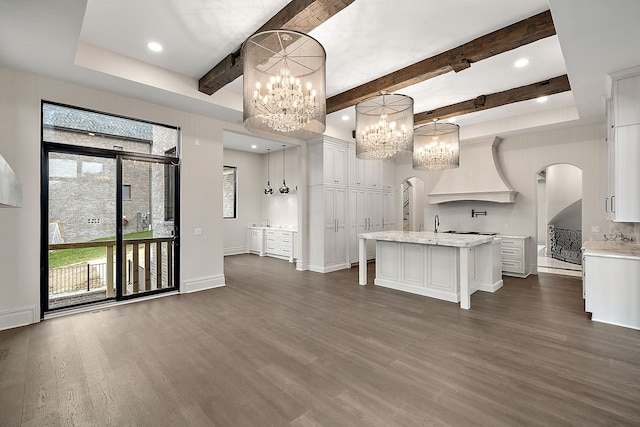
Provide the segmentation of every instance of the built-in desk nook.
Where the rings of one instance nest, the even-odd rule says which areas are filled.
[[[501,239],[494,236],[484,235],[422,232],[383,231],[359,234],[359,285],[367,285],[367,263],[366,240],[376,240],[376,276],[373,283],[377,285],[452,302],[459,302],[462,309],[470,309],[470,295],[477,290],[494,292],[503,286],[501,271]]]

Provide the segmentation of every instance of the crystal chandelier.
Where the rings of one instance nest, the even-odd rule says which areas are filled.
[[[316,99],[316,90],[312,89],[312,84],[308,81],[304,92],[299,79],[293,76],[285,64],[276,77],[272,76],[264,91],[260,82],[256,82],[253,98],[254,105],[263,124],[267,124],[271,128],[280,132],[291,132],[296,131],[310,123],[320,106]]]
[[[413,135],[413,99],[404,95],[383,93],[379,96],[367,99],[356,105],[356,154],[358,158],[369,159],[378,159],[389,160],[398,158],[404,153],[410,153],[412,149]]]
[[[276,30],[254,34],[242,46],[244,85],[244,126],[256,134],[284,134],[295,138],[308,139],[323,133],[325,129],[326,113],[325,85],[325,61],[326,57],[324,49],[316,40],[302,33],[284,30]]]
[[[459,126],[452,123],[437,123],[435,120],[433,123],[418,127],[414,131],[413,169],[428,170],[433,171],[454,168],[459,166]]]

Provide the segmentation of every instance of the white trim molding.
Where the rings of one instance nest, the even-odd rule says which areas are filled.
[[[37,311],[37,306],[30,306],[26,307],[3,311],[0,311],[0,330],[10,329],[36,323],[38,322]]]
[[[181,293],[189,293],[194,292],[221,287],[225,286],[225,277],[222,273],[221,275],[212,276],[187,280],[182,280]]]

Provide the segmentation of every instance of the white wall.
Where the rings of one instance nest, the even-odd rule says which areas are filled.
[[[181,165],[181,289],[187,291],[224,285],[223,264],[222,178],[223,154],[222,137],[223,127],[232,129],[237,126],[196,115],[120,96],[12,70],[0,68],[0,151],[22,183],[22,208],[0,210],[0,235],[3,243],[0,247],[0,329],[38,321],[40,317],[40,254],[40,135],[41,99],[180,127],[182,136]],[[194,236],[194,228],[202,228],[202,235]]]
[[[237,167],[237,217],[233,219],[223,219],[224,255],[243,253],[248,252],[249,243],[247,226],[255,224],[260,225],[262,220],[262,207],[265,196],[263,191],[266,181],[262,183],[263,171],[263,154],[227,149],[223,149],[224,165]]]
[[[586,241],[591,237],[590,226],[598,226],[603,230],[608,230],[610,226],[603,211],[607,175],[606,166],[605,125],[601,123],[584,126],[528,133],[504,138],[497,148],[497,161],[507,182],[518,192],[515,203],[511,204],[502,204],[486,202],[457,202],[434,205],[428,204],[428,196],[425,200],[425,225],[433,223],[434,215],[438,213],[442,230],[455,229],[485,231],[494,231],[509,235],[532,236],[529,264],[533,268],[536,263],[537,208],[536,197],[537,180],[536,175],[538,171],[550,165],[561,163],[573,164],[583,170],[583,210],[582,227],[583,237]],[[428,172],[414,171],[409,163],[399,165],[396,177],[401,181],[411,176],[418,176],[425,181],[425,194],[429,194],[442,172]],[[471,217],[471,209],[487,211],[487,216]]]
[[[547,237],[547,205],[546,184],[545,180],[537,183],[538,216],[538,244],[546,245]]]
[[[282,185],[283,175],[283,159],[282,150],[276,151],[272,151],[270,155],[270,175],[271,185],[274,190],[272,195],[263,196],[263,200],[262,219],[268,219],[271,226],[298,229],[298,201],[299,189],[301,189],[300,182],[298,154],[299,147],[290,147],[285,149],[285,181],[291,192],[282,195],[278,190]],[[264,155],[263,179],[262,188],[266,185],[267,179],[266,155]]]

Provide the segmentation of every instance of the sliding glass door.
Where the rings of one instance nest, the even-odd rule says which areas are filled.
[[[41,302],[43,314],[56,310],[107,301],[116,301],[177,289],[179,266],[178,204],[179,162],[177,155],[178,129],[161,126],[53,104],[43,104],[42,179],[42,215]],[[96,132],[94,128],[103,128],[111,133]]]

